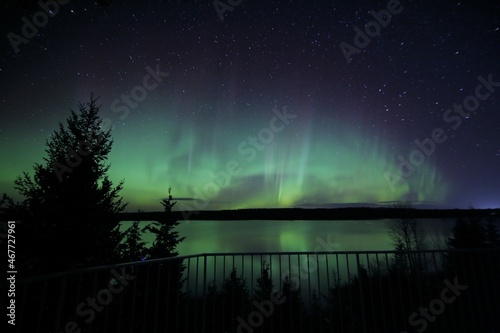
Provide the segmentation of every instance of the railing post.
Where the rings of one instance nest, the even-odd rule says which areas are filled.
[[[206,332],[206,308],[207,288],[207,254],[204,254],[204,262],[203,281],[203,317],[202,322],[203,332]]]
[[[363,330],[361,330],[365,333],[367,332],[367,325],[365,311],[363,289],[362,285],[363,283],[361,271],[361,267],[359,257],[359,253],[356,253],[356,260],[358,277],[359,289],[360,299],[361,315],[361,319]]]
[[[61,326],[61,316],[63,311],[64,305],[63,307],[67,281],[67,277],[66,275],[63,279],[59,296],[59,298],[56,309],[56,321],[54,329],[55,330],[59,329]]]

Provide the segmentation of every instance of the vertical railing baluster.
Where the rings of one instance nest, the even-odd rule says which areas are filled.
[[[485,281],[485,286],[489,295],[489,299],[491,308],[491,321],[496,320],[498,321],[498,316],[495,314],[500,313],[500,289],[498,281],[500,281],[500,248],[489,248],[485,255],[488,259],[488,264],[491,268],[489,271],[490,277],[489,281]],[[493,323],[490,324],[493,325]]]
[[[308,283],[308,291],[309,307],[310,307],[312,303],[311,290],[311,281],[310,274],[311,276],[309,254],[306,254],[307,267]],[[310,319],[310,328],[312,332],[312,322]],[[299,266],[299,273],[301,269],[301,266]]]
[[[104,320],[103,327],[104,331],[108,331],[109,330],[107,327],[109,315],[110,307],[114,307],[113,300],[115,298],[110,292],[111,298],[111,303],[104,308]],[[106,288],[106,290],[108,289],[108,285],[107,284],[104,286],[102,287]],[[108,277],[107,281],[109,282],[109,277]],[[109,273],[107,274],[109,275]]]
[[[119,302],[118,313],[117,326],[118,324],[117,331],[120,332],[121,332],[122,320],[121,322],[123,308],[123,304],[125,296],[126,295],[120,295],[119,297],[120,301]]]
[[[178,273],[179,268],[182,267],[179,265],[184,265],[184,261],[183,258],[177,267],[177,264],[173,265],[171,265],[171,270],[175,269],[174,274],[175,281],[173,281],[175,287],[174,288],[175,294],[174,296],[176,300],[175,305],[176,303],[175,320],[176,332],[179,332],[180,329],[179,326],[182,325],[181,306],[181,298],[182,294],[181,292],[182,286],[178,281],[179,278],[183,278],[183,275]],[[189,274],[189,263],[186,267],[187,271],[187,274]],[[170,263],[176,263],[171,261]],[[176,268],[172,268],[172,266],[174,267]]]
[[[216,279],[217,273],[216,275],[217,267],[217,257],[215,254],[214,259],[214,263],[213,278],[213,282],[215,290],[215,292],[212,307],[212,315],[213,319],[212,321],[216,328],[216,325],[219,321],[220,316],[217,317],[216,314],[216,308],[218,299],[217,298],[217,277]]]
[[[375,254],[376,265],[378,273],[378,279],[379,291],[381,299],[381,306],[379,305],[381,307],[383,323],[383,327],[382,331],[385,332],[389,331],[387,320],[385,309],[386,309],[386,304],[383,290],[382,286],[383,278],[384,275],[380,266],[379,253]]]
[[[318,317],[320,321],[319,325],[321,333],[323,330],[323,316],[322,311],[321,292],[320,271],[318,253],[316,253],[316,263],[317,283],[317,296],[319,304],[319,310],[320,312]]]
[[[62,326],[61,324],[62,318],[61,318],[64,307],[64,299],[66,291],[67,280],[67,276],[62,277],[62,282],[61,287],[59,292],[59,296],[56,308],[56,318],[54,328],[53,326],[54,331],[60,330]]]
[[[278,288],[283,291],[282,285],[282,281],[281,270],[282,272],[281,265],[281,254],[278,254],[278,262],[279,280],[279,286]],[[283,316],[284,311],[280,311],[280,328],[281,333],[283,333],[283,320],[284,314]],[[282,309],[284,307],[282,303],[281,305]]]
[[[19,313],[24,313],[27,311],[26,308],[26,302],[27,296],[29,293],[30,288],[30,284],[24,284],[20,285],[20,287],[21,291],[22,289],[20,306],[18,309]],[[29,321],[22,321],[18,323],[19,327],[23,327]],[[3,292],[5,293],[2,293],[2,304],[4,304],[6,296],[7,293]],[[30,329],[29,326],[28,329]]]
[[[396,312],[395,308],[396,298],[393,292],[393,285],[391,275],[390,261],[387,251],[385,254],[386,270],[388,272],[387,287],[388,291],[389,289],[390,297],[390,301],[392,313],[393,331],[397,331],[402,328],[398,328],[398,321],[396,317]]]
[[[376,313],[378,314],[379,307],[375,304],[373,291],[373,279],[377,277],[376,274],[371,271],[369,253],[366,253],[366,260],[368,279],[369,283],[370,295],[370,307],[369,307],[372,313],[373,326],[372,330],[376,329],[378,323]]]
[[[223,293],[222,292],[221,298],[222,296],[222,309],[221,307],[222,315],[222,331],[225,332],[226,330],[226,297],[227,295]],[[223,265],[222,284],[223,284],[225,280],[226,274],[226,255],[223,255]]]
[[[483,308],[485,305],[481,303],[480,292],[479,287],[480,289],[479,272],[478,265],[479,260],[474,260],[474,256],[479,255],[479,252],[472,252],[467,255],[468,259],[467,262],[469,262],[465,265],[470,267],[464,267],[464,276],[470,277],[471,281],[464,284],[472,284],[474,285],[470,289],[470,285],[467,291],[470,296],[471,303],[469,307],[470,313],[467,313],[468,318],[470,324],[470,319],[472,319],[476,322],[481,323],[482,326],[485,321]],[[458,280],[458,284],[463,284],[460,280]],[[479,307],[480,311],[476,311]]]
[[[135,332],[135,326],[134,328],[135,323],[135,319],[136,315],[135,314],[136,300],[138,295],[137,290],[139,287],[140,283],[136,282],[133,284],[132,303],[129,317],[131,322],[129,328],[129,332]],[[141,280],[139,279],[143,277],[141,275],[139,272],[140,268],[142,268],[145,266],[137,266],[133,268],[135,268],[136,278],[135,280]]]
[[[351,322],[351,330],[354,331],[358,331],[353,329],[356,322],[358,322],[359,321],[355,320],[353,310],[354,310],[353,297],[352,293],[353,287],[352,283],[351,282],[351,277],[349,263],[349,254],[346,254],[346,260],[347,272],[348,280],[349,300],[350,304]]]
[[[269,277],[271,280],[274,287],[273,269],[273,255],[269,254]],[[275,319],[271,320],[271,332],[274,332],[274,327]],[[280,286],[277,287],[279,288],[275,288],[278,290],[280,289]],[[261,256],[261,264],[262,262],[262,254]]]
[[[78,275],[78,280],[77,295],[76,302],[80,302],[81,296],[82,281],[82,277],[83,273]]]
[[[187,257],[187,267],[186,288],[186,297],[182,297],[182,301],[185,302],[185,312],[182,319],[184,320],[185,331],[187,332],[189,331],[188,326],[189,322],[188,318],[189,308],[189,301],[187,298],[190,286],[190,282],[191,262],[191,257]]]
[[[329,291],[334,289],[334,285],[331,285],[330,280],[329,258],[329,253],[328,253],[326,255],[325,253],[325,258],[326,280],[327,280],[326,287],[326,293],[327,297],[326,302],[329,320],[330,333],[333,333],[334,322],[333,311],[334,300],[329,298],[333,298],[334,293]],[[329,303],[331,303],[331,305],[329,308]]]
[[[251,277],[250,279],[251,283],[250,292],[249,292],[251,300],[253,299],[254,293],[254,284],[253,286],[254,280],[254,256],[255,255],[251,254],[251,264],[250,262]],[[259,266],[260,267],[262,267],[262,261]]]
[[[286,303],[285,303],[287,307],[289,310],[289,319],[285,319],[289,321],[288,327],[290,327],[290,332],[294,333],[292,332],[294,331],[293,312],[293,306],[294,302],[292,302],[292,295],[293,291],[292,289],[293,285],[292,282],[295,277],[292,269],[291,262],[291,255],[289,252],[286,256],[288,257],[288,266],[290,274],[289,275],[289,280],[290,286],[289,284],[290,299],[287,299]],[[298,281],[300,281],[300,259],[299,258],[298,260],[298,272],[299,276]],[[299,325],[301,325],[301,322],[299,317]],[[302,289],[300,289],[300,293],[302,293]],[[301,255],[298,255],[298,259],[300,256]]]
[[[408,296],[407,297],[409,300],[409,302],[410,306],[405,310],[411,312],[414,307],[419,305],[415,305],[413,299],[414,287],[416,287],[412,284],[412,280],[415,278],[416,274],[416,266],[417,266],[415,262],[414,252],[412,251],[407,251],[406,253],[408,258],[408,262],[410,262],[410,268],[408,274],[405,273],[407,272],[403,272],[406,283]]]
[[[363,283],[361,275],[361,264],[359,258],[359,253],[356,253],[357,272],[358,274],[359,289],[360,297],[361,316],[363,331],[365,333],[367,332],[367,324],[365,311],[364,298],[364,294]]]
[[[171,294],[170,292],[171,288],[171,277],[172,265],[172,261],[168,261],[164,264],[167,270],[167,278],[166,282],[167,286],[165,295],[161,296],[164,297],[166,301],[165,308],[165,328],[168,329],[173,324],[171,320],[171,306],[170,306],[174,298]]]
[[[203,299],[202,326],[202,332],[206,333],[206,309],[207,289],[207,255],[203,253],[203,296],[202,294]]]
[[[339,300],[339,304],[338,309],[340,313],[339,317],[340,319],[340,331],[344,333],[344,322],[343,309],[344,309],[342,301],[342,290],[340,280],[341,282],[340,271],[339,255],[337,252],[335,255],[336,260],[337,280],[336,285],[337,285]]]
[[[404,269],[405,268],[401,269],[397,269],[396,271],[397,285],[398,286],[399,302],[400,304],[399,309],[401,309],[400,313],[404,314],[405,315],[407,314],[409,309],[407,309],[404,305],[404,298],[401,280],[404,276],[406,273]],[[405,253],[403,253],[404,257]],[[403,275],[402,277],[400,276]]]
[[[195,289],[194,298],[195,302],[193,303],[194,313],[194,323],[192,323],[194,327],[190,330],[194,331],[198,331],[198,316],[199,308],[197,305],[199,298],[198,292],[199,276],[199,256],[196,256],[195,283]],[[187,314],[186,317],[187,319]]]
[[[145,332],[146,330],[146,326],[145,326],[148,321],[147,319],[148,309],[148,298],[149,290],[150,270],[151,265],[147,265],[146,278],[145,284],[144,293],[145,294],[143,307],[144,307],[143,315],[142,320],[142,331]]]
[[[42,294],[40,302],[40,310],[38,315],[38,319],[37,332],[41,332],[40,331],[43,326],[42,325],[42,318],[44,318],[45,296],[46,297],[48,286],[48,279],[44,279],[43,289],[42,290]]]
[[[158,319],[159,315],[158,314],[160,306],[160,299],[159,297],[160,293],[159,293],[161,286],[160,282],[161,280],[161,273],[163,266],[164,268],[163,264],[159,264],[157,269],[156,284],[155,293],[156,297],[155,302],[156,305],[154,311],[154,333],[158,332]]]

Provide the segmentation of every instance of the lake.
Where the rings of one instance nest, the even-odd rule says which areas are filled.
[[[386,225],[387,220],[336,220],[332,221],[314,220],[244,220],[222,221],[193,220],[187,222],[181,221],[177,229],[180,235],[187,237],[178,247],[179,255],[188,255],[206,253],[292,251],[353,251],[392,250],[393,248]],[[440,249],[445,248],[445,240],[450,236],[455,220],[451,219],[424,219],[419,220],[427,234],[427,244],[429,249]],[[152,235],[146,235],[145,240],[149,243],[153,239]],[[123,222],[123,226],[130,225],[130,222]]]

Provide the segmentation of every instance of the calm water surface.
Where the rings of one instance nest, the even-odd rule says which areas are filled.
[[[236,220],[234,221],[182,221],[177,229],[180,235],[187,237],[178,247],[179,255],[187,255],[203,253],[228,252],[288,251],[329,251],[333,249],[343,251],[393,250],[393,247],[386,226],[387,220],[366,220],[354,221],[350,220],[332,221],[301,220],[291,221],[259,220]],[[428,248],[444,248],[444,242],[449,236],[455,220],[440,220],[426,219],[419,221],[423,226],[427,234]],[[145,240],[151,242],[152,236],[146,235]],[[124,221],[124,226],[130,225]]]

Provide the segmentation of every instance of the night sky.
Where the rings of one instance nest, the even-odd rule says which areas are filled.
[[[46,139],[80,102],[88,102],[91,94],[100,96],[101,114],[113,127],[114,146],[109,158],[111,180],[125,179],[124,198],[129,204],[127,210],[161,210],[160,202],[170,185],[181,209],[228,209],[248,207],[314,207],[341,204],[376,204],[404,200],[442,207],[500,207],[500,4],[496,1],[371,1],[230,1],[237,6],[218,5],[220,10],[232,8],[219,15],[210,0],[185,1],[117,0],[106,6],[87,0],[63,1],[46,16],[37,1],[3,1],[1,17],[0,70],[0,190],[18,198],[13,188],[14,179],[43,158]],[[29,38],[23,37],[23,26],[34,21],[33,14],[39,25],[36,35],[29,27],[24,29]],[[376,14],[384,9],[391,17]]]

